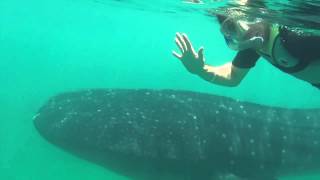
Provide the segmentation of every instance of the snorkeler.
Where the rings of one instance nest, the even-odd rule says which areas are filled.
[[[177,33],[175,41],[182,54],[173,51],[173,55],[181,61],[188,71],[199,76],[205,80],[212,83],[225,86],[237,86],[255,64],[260,57],[264,57],[273,65],[282,71],[302,80],[307,82],[320,89],[320,36],[313,33],[307,32],[299,31],[289,27],[282,25],[267,22],[259,18],[248,19],[247,17],[239,15],[232,15],[228,17],[217,16],[221,26],[221,31],[229,48],[239,51],[232,61],[220,66],[211,66],[206,64],[202,47],[196,52],[186,34]]]

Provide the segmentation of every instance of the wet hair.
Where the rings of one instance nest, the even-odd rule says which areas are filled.
[[[221,25],[227,18],[227,16],[218,14],[216,16],[218,21],[220,24]]]
[[[266,4],[265,4],[264,0],[249,0],[247,1],[245,6],[248,8],[266,8]],[[221,24],[230,16],[226,14],[224,15],[220,14],[216,14],[217,19],[220,24]],[[234,7],[231,5],[229,5],[229,7]],[[228,7],[224,7],[227,8],[228,10]]]

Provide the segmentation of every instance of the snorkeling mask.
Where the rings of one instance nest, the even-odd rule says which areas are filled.
[[[247,21],[234,18],[230,17],[231,18],[228,18],[222,23],[221,30],[229,47],[234,50],[240,51],[241,50],[252,48],[258,48],[262,47],[264,40],[263,35],[264,37],[263,32],[258,30],[256,25],[262,21],[260,19],[256,19],[253,21]]]

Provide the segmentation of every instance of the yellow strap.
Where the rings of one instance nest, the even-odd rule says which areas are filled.
[[[257,51],[260,55],[266,54],[270,56],[271,58],[272,56],[272,52],[276,37],[279,35],[279,26],[277,24],[273,24],[270,30],[270,32],[268,42],[263,48]]]

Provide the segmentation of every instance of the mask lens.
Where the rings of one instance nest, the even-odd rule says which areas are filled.
[[[221,27],[221,31],[224,35],[227,43],[230,48],[236,50],[241,50],[249,48],[261,46],[263,42],[263,38],[261,36],[257,36],[252,27],[255,24],[242,20],[238,20],[229,18],[224,21]]]
[[[226,19],[223,23],[221,27],[221,31],[225,36],[229,37],[233,36],[236,32],[236,25],[232,20],[228,19]]]

